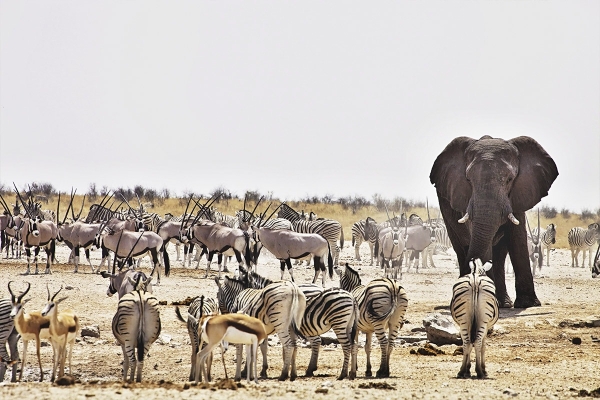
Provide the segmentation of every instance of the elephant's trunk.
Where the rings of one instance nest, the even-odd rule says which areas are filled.
[[[495,235],[501,225],[506,222],[507,214],[512,212],[505,207],[498,207],[498,202],[485,199],[480,199],[472,198],[470,218],[471,222],[471,236],[468,254],[467,255],[467,261],[474,259],[479,259],[484,263],[492,260],[492,246]]]

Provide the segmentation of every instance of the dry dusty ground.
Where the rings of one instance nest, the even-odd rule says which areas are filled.
[[[111,321],[118,299],[106,297],[107,281],[84,268],[74,275],[72,265],[61,264],[54,266],[52,275],[24,275],[25,261],[1,260],[0,296],[7,297],[7,281],[14,280],[22,287],[25,280],[32,283],[27,310],[40,310],[45,303],[47,282],[54,288],[64,285],[69,298],[59,306],[75,310],[84,326],[98,324],[101,332],[101,338],[80,340],[73,350],[73,373],[80,383],[64,388],[49,383],[52,349],[48,346],[42,347],[42,360],[46,377],[44,382],[38,384],[39,372],[31,345],[22,383],[9,383],[9,373],[0,385],[0,398],[143,398],[147,399],[209,397],[214,399],[245,398],[249,397],[358,399],[366,396],[374,398],[532,398],[566,398],[591,392],[600,386],[598,362],[599,344],[591,340],[600,334],[600,329],[584,325],[599,318],[600,294],[588,268],[571,269],[569,251],[557,250],[551,256],[551,266],[536,277],[536,289],[543,306],[524,310],[504,309],[487,346],[488,380],[455,379],[462,357],[452,355],[457,346],[441,346],[446,355],[424,356],[409,354],[414,345],[398,343],[392,355],[390,379],[368,379],[364,378],[365,356],[361,346],[358,357],[359,377],[355,380],[336,381],[342,361],[342,350],[333,344],[322,349],[316,378],[302,377],[309,360],[309,348],[301,347],[298,352],[298,371],[301,376],[295,382],[277,382],[281,366],[281,348],[276,340],[271,342],[269,353],[269,379],[259,381],[258,385],[245,383],[237,391],[186,386],[189,369],[190,347],[186,327],[176,319],[172,302],[201,294],[216,296],[214,279],[201,279],[205,270],[184,269],[176,262],[169,278],[164,279],[154,292],[158,299],[168,302],[161,307],[162,333],[166,343],[155,343],[145,364],[142,384],[122,384],[121,379],[122,349],[116,344],[111,331]],[[424,335],[411,329],[422,327],[423,318],[436,310],[447,313],[452,284],[457,277],[457,270],[447,256],[435,256],[437,267],[404,274],[402,282],[409,296],[409,306],[401,336]],[[381,274],[380,269],[353,261],[354,250],[347,247],[343,250],[342,261],[358,266],[365,282]],[[258,271],[274,279],[280,276],[274,260],[263,255]],[[312,269],[296,267],[296,282],[306,282],[312,279]],[[213,380],[225,377],[218,357],[213,366]],[[230,377],[234,372],[234,350],[225,354]],[[372,355],[375,371],[379,363],[379,350],[376,344]],[[514,299],[514,278],[507,276],[508,284]],[[66,261],[65,248],[59,248],[59,261]],[[581,338],[581,345],[571,343],[574,337]],[[367,257],[368,247],[363,244],[363,259]],[[146,258],[143,269],[149,265]],[[94,264],[99,262],[95,253]]]

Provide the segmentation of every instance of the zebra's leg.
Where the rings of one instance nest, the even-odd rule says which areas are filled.
[[[380,378],[384,378],[389,377],[389,348],[390,344],[388,339],[389,339],[384,330],[380,329],[376,329],[375,333],[380,345],[381,353],[381,360],[380,367],[376,373],[376,377]]]
[[[374,263],[374,244],[370,241],[369,240],[370,255],[370,265],[371,267]]]
[[[243,345],[241,344],[236,344],[236,371],[234,379],[236,381],[241,381],[242,373],[242,361]],[[248,359],[247,357],[246,364],[246,369],[248,369]],[[246,371],[247,377],[248,375],[248,371]]]
[[[372,336],[373,334],[374,333],[370,332],[366,334],[365,350],[366,356],[366,369],[365,376],[368,377],[372,377],[372,368],[370,359],[372,342]]]
[[[282,346],[283,360],[283,364],[282,371],[278,379],[280,381],[284,381],[289,377],[289,373],[291,364],[292,356],[292,342],[288,332],[284,331],[278,333]]]
[[[10,359],[14,361],[19,360],[18,345],[18,341],[20,336],[14,327],[7,341],[9,346],[10,354]],[[11,378],[11,382],[16,382],[17,375],[18,363],[15,362],[12,367]]]
[[[342,348],[344,356],[343,364],[341,372],[337,379],[342,380],[348,376],[348,367],[352,354],[352,350],[353,344],[349,336],[348,327],[343,328],[345,329],[334,329],[334,331]],[[316,362],[315,364],[315,370],[316,368]]]
[[[480,332],[474,344],[476,357],[476,368],[475,368],[478,378],[481,379],[487,378],[487,373],[485,368],[484,353],[484,342],[485,338],[483,336],[487,330],[487,326],[483,327],[484,331],[483,335]]]
[[[305,374],[306,377],[314,377],[314,372],[317,368],[319,353],[320,348],[322,340],[321,340],[320,336],[310,337],[306,338],[309,340],[311,348],[311,356],[310,361]]]
[[[261,372],[260,373],[260,377],[265,379],[269,376],[267,376],[268,365],[267,356],[268,345],[268,341],[266,338],[260,346],[263,359]]]
[[[360,244],[361,246],[362,242],[361,240],[357,238],[355,241],[355,258],[357,261],[361,261],[361,258],[359,252]]]
[[[470,359],[470,355],[473,345],[470,341],[470,338],[468,337],[469,333],[462,335],[463,343],[463,359],[462,363],[461,368],[456,378],[470,378],[471,374],[470,371],[471,363]]]

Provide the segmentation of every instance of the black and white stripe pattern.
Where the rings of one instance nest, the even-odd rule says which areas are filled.
[[[453,318],[460,327],[460,332],[463,343],[463,359],[461,368],[458,374],[459,379],[470,377],[470,354],[474,345],[476,354],[476,372],[479,379],[487,377],[485,366],[485,340],[488,330],[492,328],[498,319],[499,311],[495,291],[495,286],[492,280],[485,275],[485,271],[481,268],[473,269],[473,272],[460,278],[453,287],[453,295],[450,307]]]
[[[570,230],[567,237],[571,252],[572,258],[572,267],[578,267],[578,255],[581,250],[583,257],[581,267],[585,267],[585,261],[586,251],[589,255],[588,263],[591,268],[591,254],[593,245],[600,239],[600,225],[597,223],[591,223],[587,229],[579,227],[575,227]]]
[[[12,303],[11,299],[0,299],[0,383],[3,382],[5,374],[9,364],[12,364],[11,382],[16,382],[17,374],[17,362],[19,358],[17,343],[18,343],[19,336],[14,325],[13,318],[10,316],[12,308]],[[10,355],[6,347],[7,343],[9,347]]]
[[[386,278],[374,279],[366,285],[362,285],[360,277],[347,263],[343,271],[336,270],[340,276],[340,287],[352,293],[358,305],[359,310],[358,329],[366,334],[365,351],[367,355],[366,377],[372,377],[370,357],[373,332],[375,334],[380,344],[382,354],[380,367],[377,373],[377,377],[389,377],[389,365],[394,342],[403,324],[408,302],[408,298],[406,292],[398,281]]]
[[[355,250],[355,258],[357,261],[361,261],[359,250],[360,247],[363,242],[367,242],[369,245],[371,258],[370,265],[373,265],[374,253],[374,249],[378,234],[378,226],[376,221],[372,217],[367,217],[366,219],[355,222],[352,226],[352,244]]]
[[[187,323],[187,328],[190,339],[190,343],[192,347],[191,360],[191,370],[189,380],[193,381],[195,377],[196,356],[199,351],[199,346],[200,340],[198,327],[200,318],[205,315],[215,315],[219,314],[219,303],[214,299],[203,296],[196,297],[190,304],[188,308],[188,316],[187,321],[181,316],[179,307],[176,307],[176,314],[180,320]]]
[[[300,219],[300,214],[286,204],[282,204],[279,210],[278,217],[280,218],[284,218],[290,221],[294,230],[299,233],[312,233],[319,234],[329,242],[332,254],[334,265],[338,265],[339,259],[340,249],[343,249],[344,239],[342,225],[337,221],[330,219],[319,219],[315,221],[305,221]],[[339,239],[340,244],[339,248],[337,243]]]
[[[106,207],[99,204],[92,204],[89,211],[87,216],[84,222],[88,223],[106,221],[110,220],[112,218],[116,218],[123,221],[130,217],[135,216],[128,211],[121,210],[113,211]]]
[[[140,290],[136,290],[125,295],[119,300],[117,311],[112,321],[112,330],[115,337],[121,346],[124,358],[123,367],[123,380],[127,382],[127,373],[131,366],[131,372],[129,380],[133,381],[135,375],[137,382],[141,382],[143,363],[152,343],[159,337],[161,330],[161,323],[158,305],[158,300],[151,294]]]
[[[223,284],[219,286],[217,298],[222,313],[233,312],[242,312],[248,315],[260,319],[265,325],[265,331],[269,334],[277,333],[283,348],[283,366],[279,381],[286,380],[289,376],[292,381],[297,377],[295,360],[296,350],[296,330],[301,324],[306,307],[306,298],[297,285],[290,281],[280,281],[268,285],[263,289],[246,289],[242,282],[225,276]],[[266,379],[268,370],[267,353],[268,341],[265,340],[261,346],[261,351],[263,355],[263,364],[260,376]]]
[[[334,331],[343,350],[344,358],[342,369],[338,381],[347,377],[353,380],[356,376],[356,365],[358,325],[358,306],[351,293],[345,290],[337,288],[324,289],[316,284],[298,285],[307,298],[306,309],[298,332],[309,341],[311,346],[311,358],[305,376],[312,376],[317,368],[319,352],[321,345],[321,335],[330,330]],[[257,290],[274,282],[253,272],[242,274],[242,280]],[[350,363],[350,372],[348,375],[348,367]]]

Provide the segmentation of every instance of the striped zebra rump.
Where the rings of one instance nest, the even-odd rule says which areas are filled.
[[[151,293],[140,291],[133,291],[123,296],[119,301],[117,311],[113,318],[112,325],[113,334],[122,347],[124,359],[123,368],[123,379],[127,381],[127,374],[131,364],[131,371],[130,380],[133,380],[137,367],[137,374],[136,381],[141,383],[142,370],[144,358],[149,349],[151,344],[154,343],[159,336],[161,331],[161,323],[158,305],[158,300]]]
[[[176,308],[176,314],[179,320],[186,323],[192,349],[191,358],[191,367],[189,379],[191,381],[195,379],[196,358],[200,349],[199,322],[200,318],[205,315],[215,315],[219,314],[219,304],[215,299],[206,297],[203,295],[193,299],[188,308],[188,317],[186,321],[181,314],[178,305]]]
[[[317,288],[307,287],[308,294],[306,308],[299,331],[300,335],[308,339],[311,345],[311,358],[305,376],[312,376],[317,367],[319,351],[321,340],[320,336],[330,330],[334,331],[343,350],[344,358],[341,372],[337,380],[348,377],[353,380],[356,376],[356,361],[359,311],[358,306],[352,294],[342,289],[332,288],[316,293]],[[350,364],[350,375],[347,371]]]
[[[14,361],[12,369],[11,381],[16,381],[17,365],[16,361],[19,359],[17,344],[19,336],[14,327],[14,323],[13,319],[10,315],[12,310],[12,301],[9,299],[0,299],[0,382],[4,381],[4,375],[9,364]],[[6,344],[9,344],[10,356],[6,349]]]
[[[488,332],[498,320],[499,310],[494,283],[485,273],[482,268],[470,274],[461,277],[453,287],[453,294],[450,306],[453,319],[458,324],[463,344],[463,362],[457,377],[462,378],[470,377],[470,354],[473,347],[475,347],[476,359],[476,371],[478,378],[488,377],[485,368],[484,352],[485,339]],[[487,264],[491,268],[491,263]]]

